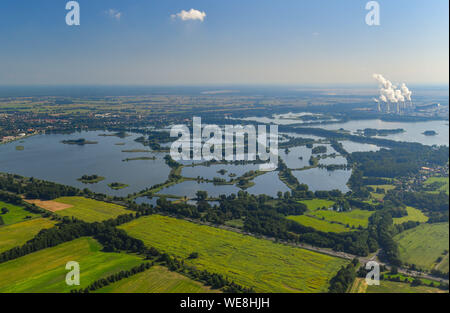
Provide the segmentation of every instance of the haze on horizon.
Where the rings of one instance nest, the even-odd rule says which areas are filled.
[[[0,85],[165,85],[310,84],[376,84],[372,77],[373,73],[381,73],[394,82],[413,84],[448,84],[449,70],[449,7],[447,1],[397,0],[380,0],[380,26],[368,26],[365,22],[367,1],[237,0],[174,0],[162,1],[78,0],[81,7],[81,26],[68,26],[65,22],[65,1],[51,0],[44,1],[2,0],[0,6]]]

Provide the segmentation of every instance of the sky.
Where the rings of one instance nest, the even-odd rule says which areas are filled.
[[[367,1],[353,0],[162,0],[80,0],[80,26],[66,25],[66,0],[31,1],[27,0],[0,0],[0,85],[204,85],[271,84],[276,85],[375,84],[372,74],[379,73],[394,82],[405,82],[409,84],[448,84],[449,70],[449,5],[447,0],[380,0],[380,26],[368,26],[365,21],[368,12],[365,8]]]

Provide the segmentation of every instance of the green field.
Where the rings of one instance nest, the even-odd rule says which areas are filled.
[[[6,226],[0,226],[0,253],[8,250],[17,246],[21,246],[38,234],[40,230],[53,227],[55,223],[49,219],[41,218],[37,218],[13,224]]]
[[[408,215],[400,218],[393,218],[394,224],[400,224],[409,221],[426,222],[428,221],[428,217],[424,215],[421,211],[415,208],[407,206],[406,209],[408,213]]]
[[[314,200],[303,200],[298,202],[305,204],[307,206],[308,210],[312,211],[315,210],[320,209],[323,207],[328,208],[332,206],[335,202],[328,200],[316,199],[312,199]]]
[[[25,221],[27,216],[31,218],[39,217],[39,215],[25,210],[25,208],[15,205],[7,203],[0,201],[0,210],[3,208],[8,208],[9,212],[5,214],[1,214],[1,210],[0,215],[4,221],[4,225],[10,225],[18,222]]]
[[[439,223],[435,224],[423,224],[403,232],[395,236],[394,240],[398,242],[399,248],[400,259],[404,262],[415,264],[420,268],[428,269],[429,270],[436,266],[436,261],[439,257],[443,257],[443,251],[449,249],[449,223]],[[442,268],[443,271],[448,272],[449,270],[447,261],[446,269]]]
[[[395,186],[393,185],[388,184],[384,185],[370,185],[367,187],[372,187],[375,191],[378,187],[380,189],[384,189],[385,193],[386,192],[390,190],[395,189]]]
[[[438,189],[432,192],[437,193],[444,191],[447,193],[448,196],[449,192],[449,178],[447,177],[429,177],[424,183],[425,185],[429,185],[436,182],[446,183]]]
[[[171,272],[167,268],[159,266],[154,266],[144,272],[143,272],[121,280],[98,290],[97,292],[104,293],[194,293],[217,292],[217,290],[212,290],[198,282],[192,280],[187,277],[175,272]]]
[[[385,194],[388,191],[393,189],[396,187],[393,185],[389,185],[389,184],[387,185],[370,185],[367,187],[371,187],[375,190],[377,190],[377,188],[382,189],[385,191],[385,193],[378,193],[374,192],[372,192],[370,193],[373,199],[380,200],[384,199]]]
[[[131,211],[124,209],[122,206],[114,204],[81,197],[62,197],[54,200],[54,201],[66,204],[73,205],[73,207],[58,211],[56,211],[57,214],[63,216],[68,216],[77,218],[86,222],[98,222],[106,220],[111,218],[115,218],[120,215],[125,214],[131,213]]]
[[[394,282],[386,280],[381,280],[379,285],[374,285],[368,286],[364,278],[356,278],[353,284],[349,290],[349,293],[441,293],[446,291],[436,288],[423,285],[419,286],[413,287],[408,283],[400,282]]]
[[[145,244],[179,257],[186,258],[193,252],[199,253],[199,258],[191,260],[185,260],[186,263],[193,265],[200,269],[205,269],[213,273],[220,273],[239,284],[248,287],[254,287],[255,291],[266,292],[322,292],[327,291],[329,279],[334,276],[338,269],[349,262],[345,260],[293,247],[275,243],[271,241],[256,238],[212,227],[197,224],[173,218],[157,215],[151,215],[134,220],[119,227],[127,231],[131,236],[143,240]]]
[[[366,293],[441,293],[444,292],[440,289],[422,285],[413,287],[408,283],[398,282],[387,281],[383,280],[384,281],[380,281],[380,285],[375,285],[367,286]]]
[[[443,256],[443,257],[442,261],[437,264],[435,268],[443,272],[448,272],[449,270],[449,256],[447,252],[447,255]]]
[[[348,212],[340,212],[325,210],[318,210],[308,213],[319,218],[321,218],[327,221],[331,221],[341,223],[345,225],[349,225],[351,227],[359,227],[357,226],[367,227],[369,217],[375,212],[363,210],[356,209]]]
[[[85,287],[96,280],[110,275],[120,271],[129,269],[142,263],[142,259],[136,256],[122,253],[107,253],[101,252],[102,247],[95,239],[84,237],[50,248],[35,252],[13,260],[0,264],[0,293],[19,292],[37,293],[38,292],[51,293],[68,292],[72,289]],[[80,266],[80,286],[70,286],[66,285],[65,280],[66,275],[69,271],[65,269],[65,264],[70,261],[77,261]]]
[[[335,223],[331,223],[327,221],[312,217],[305,215],[299,215],[295,216],[288,216],[287,218],[307,227],[311,227],[317,230],[325,232],[334,232],[336,233],[353,231],[352,230],[351,228],[346,228],[344,225]]]

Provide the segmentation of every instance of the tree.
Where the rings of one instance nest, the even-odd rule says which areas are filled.
[[[390,274],[394,275],[398,274],[398,268],[396,266],[392,266],[390,272]]]
[[[412,281],[411,286],[413,287],[418,286],[422,284],[422,281],[420,279],[416,278]]]
[[[188,257],[188,259],[195,259],[199,257],[199,253],[197,252],[192,252]]]
[[[207,199],[208,195],[206,191],[198,191],[197,190],[196,195],[198,201],[203,201]]]

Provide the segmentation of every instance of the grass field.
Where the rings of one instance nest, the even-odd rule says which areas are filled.
[[[388,281],[382,280],[384,281],[380,281],[380,285],[375,285],[367,286],[366,293],[440,293],[445,292],[439,289],[427,286],[418,286],[412,287],[409,283],[397,282]]]
[[[400,259],[405,262],[412,264],[416,264],[418,267],[430,270],[436,265],[436,260],[443,255],[444,250],[449,250],[449,223],[438,223],[436,224],[423,224],[403,232],[394,237],[394,241],[398,242],[399,248]],[[447,261],[444,271],[448,272],[449,270]]]
[[[13,224],[6,226],[0,226],[0,253],[8,250],[17,246],[21,246],[38,234],[40,230],[53,227],[55,223],[49,219],[41,218],[37,218]]]
[[[0,201],[0,210],[3,208],[8,208],[9,212],[5,214],[1,214],[1,210],[0,215],[4,221],[4,225],[10,225],[19,222],[25,221],[27,216],[33,218],[39,217],[39,215],[25,210],[24,208],[19,206],[7,203]]]
[[[72,216],[78,219],[88,222],[98,222],[102,221],[119,216],[119,215],[131,213],[131,211],[125,209],[121,206],[118,205],[81,197],[62,197],[54,200],[56,202],[72,205],[72,207],[62,210],[55,212],[59,215],[64,216]]]
[[[121,280],[98,290],[97,292],[104,293],[193,293],[220,292],[216,290],[212,290],[204,285],[178,273],[169,271],[167,268],[159,266],[154,266],[144,272],[143,272]]]
[[[449,254],[447,253],[448,254],[444,256],[441,262],[438,263],[435,268],[443,272],[448,272],[449,270]]]
[[[407,206],[406,209],[408,213],[408,215],[400,218],[393,218],[394,224],[400,224],[409,221],[426,222],[428,221],[428,217],[424,215],[421,211],[415,208]]]
[[[305,215],[299,215],[295,216],[288,216],[287,218],[307,227],[311,227],[317,230],[325,232],[334,232],[336,233],[353,231],[352,230],[351,228],[347,228],[343,225],[335,223],[331,223],[327,221],[312,217]]]
[[[377,190],[377,188],[382,189],[384,189],[385,193],[389,190],[391,190],[395,188],[395,186],[393,185],[370,185],[367,187],[371,187],[375,190]],[[385,199],[384,198],[385,194],[381,193],[372,192],[370,193],[372,197],[373,198],[379,200]]]
[[[299,201],[299,202],[304,204],[307,206],[308,210],[313,211],[319,209],[323,207],[329,208],[330,207],[334,204],[334,202],[329,200],[315,199],[311,200],[307,200]]]
[[[425,185],[429,185],[436,182],[439,182],[446,183],[438,189],[432,192],[437,193],[438,193],[441,191],[445,191],[447,194],[448,196],[449,192],[449,178],[447,177],[429,177],[424,183]]]
[[[136,256],[122,253],[105,253],[100,251],[102,247],[97,241],[91,238],[84,237],[50,248],[35,252],[11,261],[0,264],[0,293],[19,292],[37,293],[35,292],[53,293],[68,292],[75,287],[78,288],[83,288],[98,279],[115,273],[121,270],[129,269],[142,263],[142,259]],[[65,270],[65,266],[68,261],[77,261],[80,265],[80,286],[68,286],[65,282],[65,276],[69,271]]]
[[[193,265],[200,269],[205,269],[214,273],[220,273],[239,284],[248,287],[254,287],[255,291],[266,292],[323,292],[327,290],[329,279],[334,276],[340,267],[349,263],[345,260],[324,255],[298,248],[288,246],[212,227],[197,224],[173,218],[157,215],[151,215],[134,220],[119,227],[127,231],[131,236],[143,240],[145,244],[179,257],[186,258],[193,252],[199,253],[199,258],[191,260],[185,260],[186,263]]]
[[[394,282],[385,280],[381,280],[379,285],[374,285],[368,286],[364,278],[356,278],[354,282],[349,291],[349,293],[441,293],[446,292],[437,288],[422,285],[420,286],[412,287],[409,283],[399,282]]]
[[[318,210],[308,213],[310,214],[328,221],[332,221],[342,223],[342,224],[356,227],[360,226],[364,227],[368,227],[368,219],[374,212],[363,210],[356,209],[348,212],[340,212],[324,210]]]

